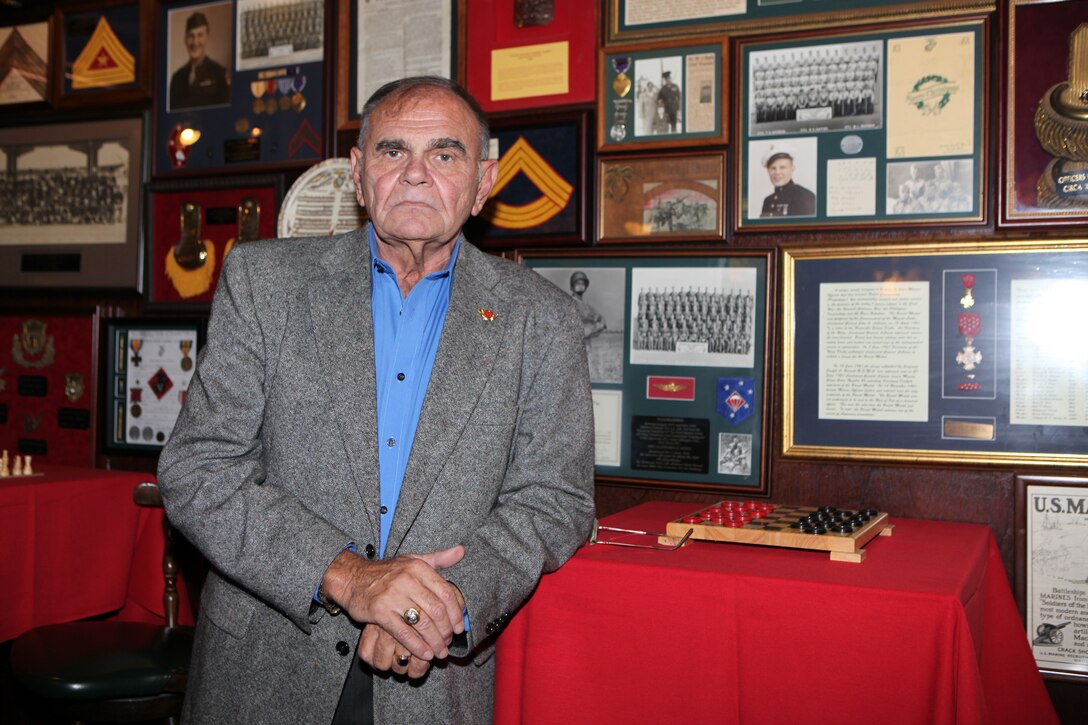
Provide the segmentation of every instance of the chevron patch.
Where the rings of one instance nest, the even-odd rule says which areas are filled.
[[[85,89],[111,87],[135,82],[135,57],[121,43],[104,16],[99,18],[95,31],[73,63],[71,83],[73,89]]]
[[[522,136],[498,160],[498,177],[491,193],[491,200],[480,215],[497,227],[516,230],[536,227],[556,216],[568,205],[573,192],[573,186],[558,174],[553,168]],[[522,205],[513,205],[502,202],[495,198],[519,173],[523,173],[541,195],[538,199]]]

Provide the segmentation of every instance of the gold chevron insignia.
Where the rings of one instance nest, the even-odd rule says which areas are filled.
[[[134,57],[119,40],[103,15],[99,20],[95,30],[87,44],[73,63],[71,83],[73,89],[101,88],[135,82],[135,62]]]
[[[491,193],[492,200],[480,214],[497,227],[508,229],[528,229],[542,224],[560,213],[567,206],[573,191],[573,186],[560,176],[521,136],[498,161],[498,177]],[[519,172],[524,173],[529,180],[543,194],[540,198],[523,205],[510,205],[495,199],[498,193],[516,177]]]
[[[688,389],[688,386],[673,381],[666,383],[655,383],[651,386],[659,390],[672,393],[684,391]]]

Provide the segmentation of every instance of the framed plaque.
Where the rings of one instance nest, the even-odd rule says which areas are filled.
[[[0,107],[5,107],[5,113],[13,112],[19,107],[33,108],[39,106],[43,107],[52,100],[51,78],[53,70],[51,62],[52,20],[0,27],[0,78],[3,82],[0,86]]]
[[[338,0],[328,3],[336,9],[338,52],[336,98],[336,125],[338,130],[358,129],[360,113],[363,105],[373,92],[388,82],[412,75],[437,75],[448,78],[457,78],[457,47],[459,11],[467,0],[413,0],[409,8],[400,0]]]
[[[724,38],[699,44],[687,42],[658,43],[600,51],[598,66],[601,92],[598,97],[598,149],[604,151],[638,148],[643,149],[725,144],[727,137],[723,100],[727,97],[728,40]]]
[[[466,86],[486,111],[492,112],[593,102],[596,98],[594,66],[596,57],[599,4],[577,0],[474,0],[466,5],[464,49],[467,57],[465,75]]]
[[[0,155],[5,159],[0,217],[10,221],[0,226],[0,286],[35,287],[79,287],[140,288],[139,251],[140,188],[144,177],[142,119],[133,118],[107,121],[0,128]]]
[[[276,237],[277,208],[282,195],[282,179],[278,174],[237,178],[189,179],[148,184],[148,226],[149,252],[147,256],[148,303],[205,307],[211,302],[226,257],[235,245]]]
[[[55,11],[54,24],[57,30],[58,55],[61,72],[54,75],[56,106],[60,108],[85,108],[109,105],[141,103],[149,98],[151,70],[150,51],[154,13],[151,0],[100,0],[76,5],[67,5]]]
[[[205,0],[159,6],[158,19],[163,38],[159,48],[155,100],[155,126],[151,141],[154,174],[159,178],[220,172],[244,173],[273,166],[280,168],[307,166],[324,157],[326,148],[324,104],[325,3],[321,0]],[[282,28],[292,28],[287,36]]]
[[[994,0],[821,0],[817,3],[800,0],[720,0],[714,4],[701,0],[607,0],[606,45],[642,40],[727,33],[735,35],[853,25],[879,21],[900,21],[925,17],[957,15],[972,10],[994,10]]]
[[[466,237],[482,248],[489,249],[520,247],[528,245],[583,245],[591,240],[592,231],[588,220],[592,203],[588,152],[591,129],[590,112],[582,111],[553,114],[518,115],[493,120],[490,124],[492,148],[489,157],[499,159],[498,179],[484,208],[464,225]]]
[[[1069,330],[1069,321],[1088,305],[1088,241],[986,241],[981,243],[948,241],[871,246],[785,247],[782,339],[784,383],[783,450],[784,457],[959,465],[1084,466],[1088,458],[1083,442],[1088,426],[1088,349]]]
[[[669,240],[724,240],[725,196],[725,154],[721,151],[662,154],[651,156],[603,156],[599,158],[598,224],[598,240],[602,242],[659,242]]]
[[[204,343],[205,323],[194,320],[166,320],[110,319],[106,325],[106,393],[105,397],[106,423],[105,448],[111,451],[160,451],[169,438],[182,406],[196,367],[195,362]]]
[[[783,36],[774,40],[740,40],[737,44],[736,202],[734,227],[739,230],[939,224],[981,224],[987,219],[986,176],[988,21],[983,18],[933,23],[902,24],[885,29]]]
[[[1088,478],[1018,475],[1016,479],[1016,593],[1025,621],[1028,639],[1037,664],[1045,679],[1088,682],[1088,584],[1082,574],[1088,565]]]
[[[1041,2],[1037,0],[1015,0],[1007,2],[1005,91],[1002,140],[1004,175],[1000,223],[1005,226],[1035,224],[1083,224],[1088,218],[1088,104],[1071,89],[1078,84],[1071,74],[1088,74],[1081,49],[1088,40],[1088,6],[1081,2]]]
[[[769,387],[768,368],[770,297],[774,280],[771,251],[747,250],[727,254],[711,249],[669,248],[667,252],[646,250],[519,251],[519,260],[575,297],[582,316],[593,391],[597,479],[688,490],[766,495],[769,487],[766,473]]]

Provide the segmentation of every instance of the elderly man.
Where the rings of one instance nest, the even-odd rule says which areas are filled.
[[[230,100],[230,85],[227,69],[206,55],[209,38],[209,22],[203,12],[194,12],[187,18],[185,28],[185,44],[189,57],[189,61],[176,71],[171,78],[169,90],[170,96],[169,111],[195,107],[229,104]]]
[[[397,81],[379,89],[363,108],[359,143],[351,155],[357,197],[373,221],[363,229],[335,237],[260,242],[235,248],[226,263],[213,306],[208,339],[175,431],[161,456],[159,475],[170,520],[208,557],[212,567],[204,592],[185,713],[191,722],[376,723],[488,723],[492,715],[494,638],[544,573],[562,565],[587,537],[593,519],[593,421],[581,319],[570,297],[533,272],[482,253],[463,239],[460,226],[485,203],[496,176],[496,162],[487,160],[488,129],[476,101],[447,79],[425,77]]]
[[[772,145],[760,161],[767,170],[769,178],[774,188],[773,192],[764,199],[760,217],[814,216],[816,212],[816,201],[813,192],[793,182],[792,178],[795,170],[792,147],[784,145]]]

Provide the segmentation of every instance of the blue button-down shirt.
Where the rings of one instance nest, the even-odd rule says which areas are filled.
[[[417,282],[406,297],[401,292],[395,272],[390,265],[378,257],[376,236],[371,226],[369,240],[372,259],[372,301],[374,334],[381,513],[380,552],[383,557],[397,504],[449,304],[454,265],[459,249],[459,238],[455,245],[446,269],[428,275]]]

